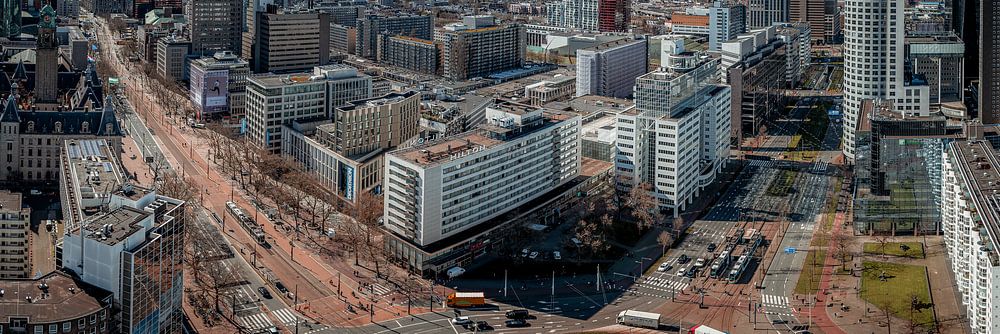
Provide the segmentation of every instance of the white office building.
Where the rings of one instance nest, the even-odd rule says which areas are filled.
[[[746,16],[746,6],[738,3],[719,0],[713,3],[712,7],[709,8],[709,50],[718,51],[721,47],[722,43],[730,40],[747,31]]]
[[[617,116],[617,152],[615,158],[616,186],[619,191],[629,191],[634,187],[644,184],[650,185],[662,209],[670,209],[676,217],[696,197],[704,187],[712,183],[728,157],[728,144],[731,128],[731,115],[730,111],[731,91],[728,86],[719,84],[718,70],[719,60],[705,53],[685,52],[683,44],[677,44],[664,67],[638,78],[635,87],[635,106]]]
[[[971,333],[1000,333],[1000,250],[1000,206],[994,198],[1000,189],[1000,162],[995,151],[987,141],[957,141],[948,145],[943,154],[942,169],[943,174],[941,211],[944,240],[958,291],[961,295],[961,302],[966,308]]]
[[[423,247],[473,228],[524,204],[577,177],[580,172],[580,147],[579,142],[580,116],[547,111],[542,108],[519,104],[507,103],[486,108],[487,123],[476,130],[448,137],[389,153],[386,157],[385,198],[385,225],[394,235],[417,247]]]
[[[576,96],[595,95],[619,98],[625,98],[632,95],[632,88],[635,84],[636,78],[647,73],[648,59],[647,41],[643,39],[622,39],[601,44],[590,48],[577,50],[577,65]]]
[[[598,31],[598,12],[599,0],[559,0],[546,3],[547,20],[549,25],[554,26],[586,31]]]
[[[880,99],[892,101],[896,111],[904,115],[923,116],[929,115],[930,90],[928,85],[913,85],[905,80],[904,66],[905,52],[904,38],[906,33],[904,10],[907,2],[901,0],[859,0],[847,2],[845,7],[844,46],[845,71],[844,76],[844,124],[843,128],[844,154],[850,160],[854,160],[856,143],[856,131],[863,99]]]

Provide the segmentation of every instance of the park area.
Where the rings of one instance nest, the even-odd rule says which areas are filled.
[[[922,243],[918,242],[887,242],[883,243],[875,242],[864,243],[863,250],[865,254],[913,258],[916,259],[920,259],[925,257],[925,255]]]
[[[933,304],[930,295],[929,285],[925,266],[921,266],[871,261],[864,261],[860,294],[862,299],[898,318],[908,321],[913,329],[919,327],[930,328],[935,324]]]

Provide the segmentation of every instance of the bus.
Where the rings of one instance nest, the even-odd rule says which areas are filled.
[[[266,235],[260,225],[246,214],[244,212],[236,203],[230,201],[226,203],[228,211],[233,215],[243,228],[245,230],[254,238],[256,242],[262,245],[266,244]]]

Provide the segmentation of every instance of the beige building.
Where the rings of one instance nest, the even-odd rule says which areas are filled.
[[[574,95],[576,88],[576,77],[572,76],[561,76],[533,84],[525,87],[524,96],[532,106],[541,106],[550,102],[563,101],[569,99]]]
[[[268,13],[259,13],[255,21],[256,41],[252,47],[253,51],[252,61],[254,72],[259,73],[267,72],[284,73],[308,70],[316,66],[326,65],[329,61],[330,45],[330,28],[329,15],[324,13],[285,13],[272,12]]]
[[[22,201],[21,194],[0,189],[0,279],[28,278],[31,272],[29,254],[29,242],[30,208],[22,208]]]
[[[191,49],[191,42],[180,38],[172,37],[164,37],[157,40],[157,50],[156,65],[157,73],[165,79],[177,81],[185,80],[187,71],[186,65],[187,57]]]

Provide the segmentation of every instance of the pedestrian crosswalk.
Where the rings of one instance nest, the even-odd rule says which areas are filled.
[[[380,284],[376,283],[370,285],[369,291],[373,291],[376,296],[380,296],[388,294],[393,291],[391,289]]]
[[[659,290],[668,291],[672,290],[677,291],[685,289],[689,284],[684,282],[675,281],[659,277],[645,277],[642,283],[642,286]]]
[[[827,171],[828,165],[827,163],[819,162],[816,163],[812,165],[811,171],[815,173],[823,173]]]
[[[789,306],[788,297],[784,296],[779,296],[766,294],[762,294],[761,303],[766,306],[783,307]]]
[[[266,315],[265,313],[258,313],[252,315],[241,317],[240,319],[243,325],[248,328],[251,332],[266,329],[274,326],[270,319]]]
[[[286,327],[293,325],[298,321],[299,317],[294,311],[289,308],[284,308],[271,312],[279,321],[282,324]]]
[[[748,165],[750,166],[759,167],[763,167],[767,168],[774,167],[776,163],[774,160],[764,160],[748,159],[749,161]]]

